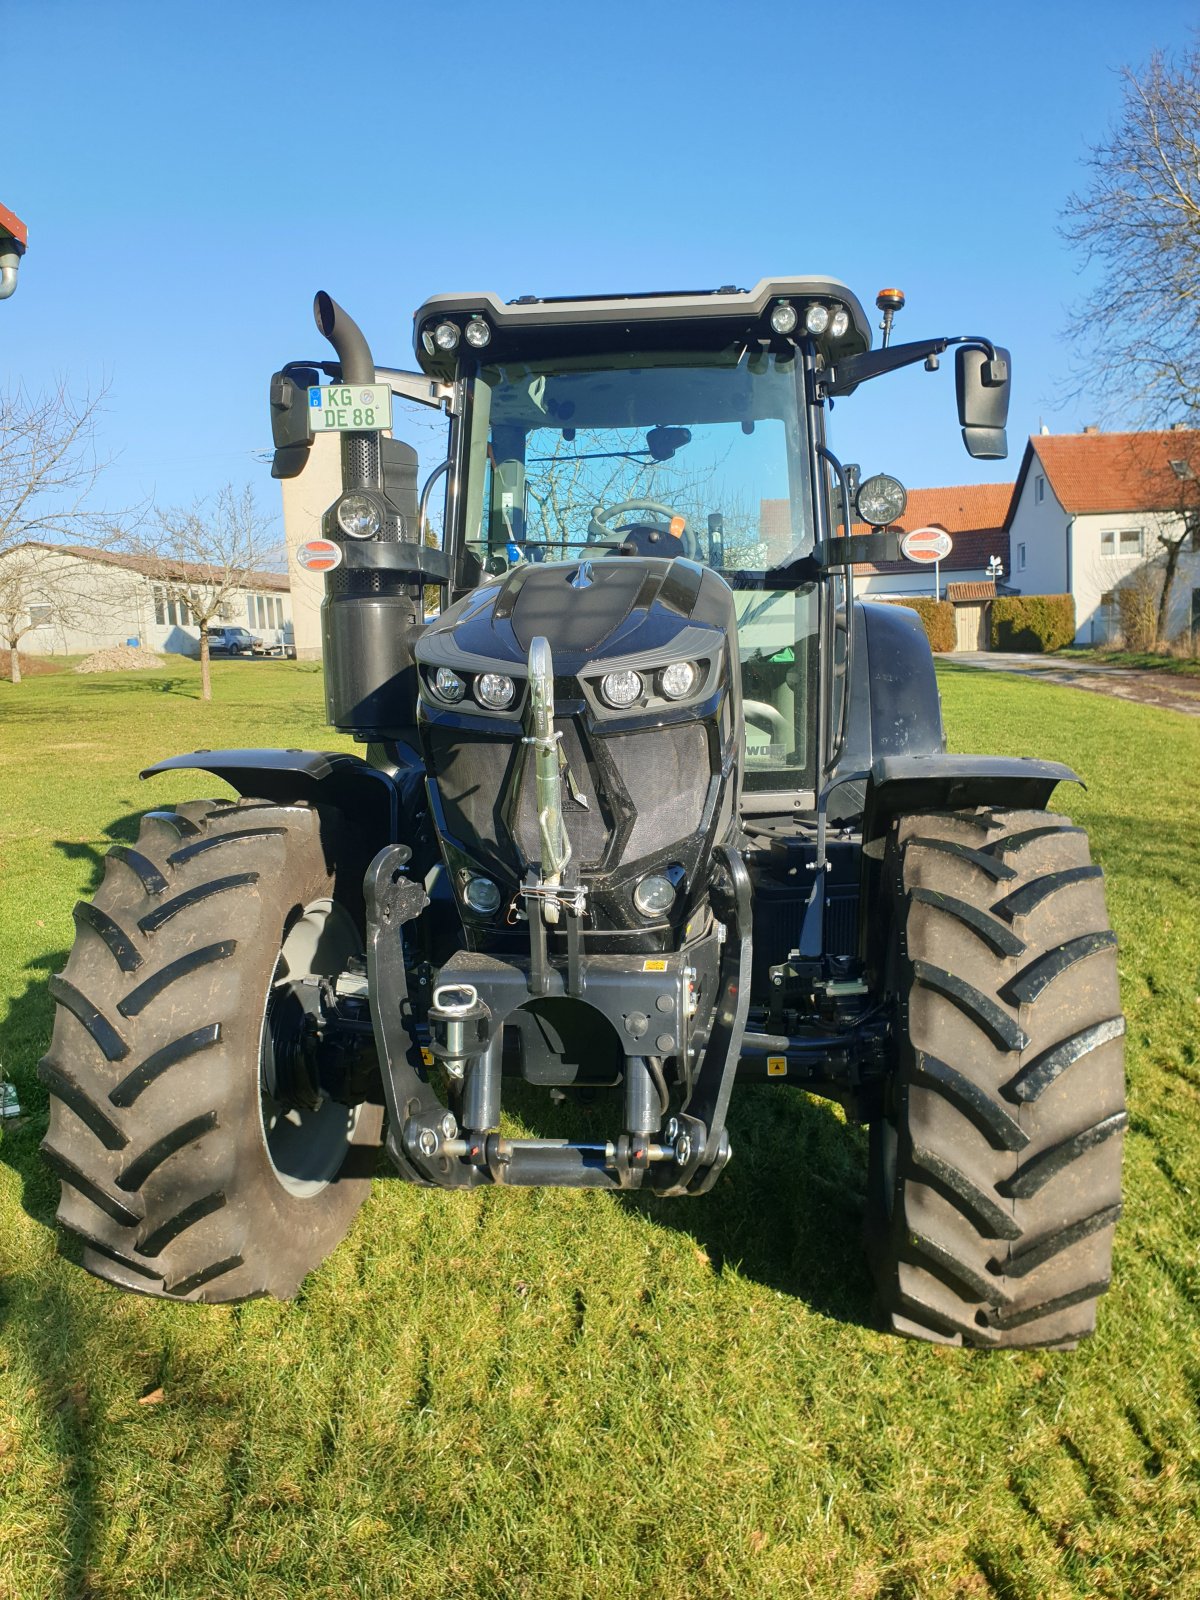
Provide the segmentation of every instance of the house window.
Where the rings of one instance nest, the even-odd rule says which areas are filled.
[[[1035,503],[1041,504],[1044,500],[1045,492],[1045,477],[1040,475],[1035,478],[1034,492],[1035,498]]]
[[[180,624],[185,627],[190,625],[192,620],[188,605],[181,599],[179,602],[179,616]]]
[[[1026,545],[1023,543],[1018,543],[1016,550],[1016,565],[1017,571],[1024,571],[1026,566]]]
[[[254,597],[251,595],[247,597],[247,620],[250,626],[253,626],[255,621],[254,602]]]
[[[48,604],[37,604],[29,606],[29,613],[32,627],[39,627],[49,625],[52,619],[52,607]]]
[[[1144,540],[1143,530],[1139,529],[1105,530],[1101,532],[1101,556],[1139,557],[1143,554]]]
[[[164,591],[160,586],[155,586],[153,590],[154,612],[156,626],[166,626],[166,611]]]
[[[282,608],[281,601],[276,597],[273,602],[274,608],[275,626],[280,629],[283,627]]]
[[[177,617],[176,602],[174,596],[168,596],[166,604],[168,620],[170,625],[174,627],[177,623]]]

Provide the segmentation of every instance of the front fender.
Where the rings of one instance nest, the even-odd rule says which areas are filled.
[[[417,766],[382,769],[351,753],[269,749],[226,749],[198,751],[165,759],[141,771],[143,780],[167,771],[204,770],[225,781],[240,794],[284,804],[305,803],[335,805],[379,842],[377,847],[400,840],[403,820],[423,801],[423,770]]]
[[[863,826],[864,845],[884,834],[896,816],[911,812],[991,806],[1024,809],[1044,809],[1055,787],[1061,782],[1083,783],[1073,770],[1061,763],[1029,758],[941,753],[922,755],[881,756],[873,762],[867,787]]]

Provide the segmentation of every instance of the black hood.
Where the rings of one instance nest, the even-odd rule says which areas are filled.
[[[558,674],[577,674],[587,665],[614,658],[652,667],[661,652],[671,658],[714,653],[734,625],[731,591],[719,575],[690,560],[611,556],[563,563],[524,563],[456,603],[423,633],[415,654],[424,664],[476,671],[494,664],[521,676],[533,638],[547,638]]]

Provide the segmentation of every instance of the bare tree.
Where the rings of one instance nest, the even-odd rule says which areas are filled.
[[[1089,187],[1069,198],[1063,214],[1063,236],[1098,273],[1094,288],[1075,310],[1070,329],[1082,356],[1080,386],[1155,426],[1181,418],[1200,419],[1200,41],[1195,41],[1176,58],[1157,50],[1142,73],[1123,68],[1124,96],[1120,115],[1105,140],[1091,148],[1087,162]]]
[[[87,608],[87,596],[77,563],[58,557],[52,547],[71,538],[96,547],[112,543],[117,518],[86,503],[107,463],[96,453],[95,432],[106,389],[76,397],[62,382],[53,389],[36,395],[19,386],[0,392],[0,640],[9,650],[12,682],[20,683],[19,643],[33,628],[52,623],[61,628],[81,619]]]
[[[96,454],[95,432],[106,389],[76,397],[61,383],[54,390],[33,396],[21,386],[0,393],[0,552],[31,540],[61,542],[68,538],[95,545],[111,540],[115,517],[85,504],[107,463]]]
[[[202,700],[211,700],[209,632],[212,624],[232,615],[232,601],[243,590],[255,587],[265,572],[282,569],[283,540],[275,519],[259,511],[251,485],[239,490],[228,484],[211,499],[199,501],[190,508],[157,508],[142,536],[125,541],[139,558],[139,566],[163,591],[166,599],[187,609],[199,630]]]
[[[0,550],[0,643],[8,650],[11,682],[21,683],[20,642],[33,630],[49,627],[61,634],[71,628],[92,624],[113,601],[113,588],[110,584],[101,601],[89,576],[89,568],[66,549],[43,543],[28,542]]]

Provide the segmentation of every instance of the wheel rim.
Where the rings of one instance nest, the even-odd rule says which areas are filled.
[[[340,1170],[357,1127],[360,1109],[323,1098],[315,1110],[286,1105],[274,1096],[274,1044],[271,1027],[271,1000],[275,991],[306,977],[333,977],[345,968],[350,958],[361,954],[361,938],[350,915],[330,897],[311,901],[286,931],[264,1008],[259,1057],[259,1098],[260,1130],[268,1159],[281,1186],[296,1198],[308,1199],[323,1191]]]

